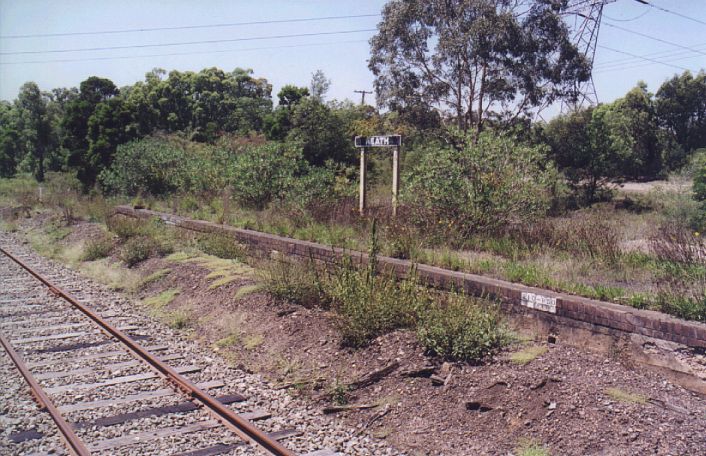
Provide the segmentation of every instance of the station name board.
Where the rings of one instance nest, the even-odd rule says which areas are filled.
[[[401,135],[386,135],[382,136],[355,136],[355,147],[397,147],[401,146]]]

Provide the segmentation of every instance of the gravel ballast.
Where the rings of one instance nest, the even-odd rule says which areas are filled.
[[[200,371],[184,374],[195,383],[221,380],[225,386],[210,392],[214,395],[241,394],[247,401],[229,405],[238,412],[263,410],[272,416],[256,424],[267,433],[296,428],[302,435],[283,440],[284,445],[301,455],[325,448],[351,455],[392,455],[398,453],[356,432],[334,419],[322,415],[318,409],[290,396],[287,391],[271,387],[259,376],[231,367],[214,352],[139,311],[133,302],[123,295],[81,276],[73,270],[39,256],[11,235],[0,232],[0,244],[29,265],[118,326],[137,327],[126,332],[132,336],[143,336],[138,342],[144,346],[162,345],[168,347],[159,356],[179,355],[181,359],[168,361],[173,367],[195,365]],[[89,360],[79,365],[70,365],[65,359],[95,356],[120,349],[115,342],[106,342],[107,338],[66,302],[50,294],[46,288],[4,256],[0,261],[0,312],[3,316],[1,329],[11,340],[53,334],[72,334],[68,338],[59,340],[27,341],[13,345],[27,363],[45,363],[31,369],[34,374],[89,368],[76,374],[41,380],[40,384],[45,388],[76,384],[99,383],[115,377],[151,373],[144,364],[126,366],[115,370],[105,369],[106,365],[125,363],[133,358],[123,354]],[[39,411],[24,381],[4,352],[1,358],[0,381],[6,387],[2,389],[2,436],[0,454],[66,453],[47,414]],[[109,450],[103,454],[174,454],[215,445],[237,443],[239,438],[222,426],[208,430],[164,438]],[[89,445],[100,440],[212,419],[203,409],[192,412],[137,419],[111,426],[82,429],[77,433]],[[57,406],[83,402],[125,397],[133,394],[167,388],[168,384],[156,377],[140,381],[50,394]],[[76,411],[65,414],[67,421],[82,421],[184,402],[184,397],[174,394],[141,402]],[[44,437],[18,444],[8,441],[10,434],[36,428]],[[57,347],[69,347],[74,344],[87,344],[84,348],[67,351],[51,351]],[[227,454],[253,454],[253,448],[242,446]],[[32,328],[35,319],[37,327],[78,326],[37,331]],[[37,314],[20,315],[26,310],[42,310]]]

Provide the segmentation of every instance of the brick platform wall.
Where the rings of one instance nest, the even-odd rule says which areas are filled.
[[[379,265],[403,279],[414,266],[420,282],[442,289],[462,290],[475,296],[489,296],[499,299],[506,310],[533,315],[556,324],[572,326],[607,334],[633,333],[674,342],[693,347],[706,348],[706,324],[687,321],[661,313],[545,290],[472,274],[452,271],[432,266],[381,256],[379,260]],[[290,256],[326,262],[334,262],[346,255],[361,263],[367,263],[367,254],[264,233],[142,209],[134,209],[128,206],[119,206],[115,208],[115,214],[144,219],[157,218],[170,225],[197,232],[226,234],[254,249],[267,253],[274,251]]]

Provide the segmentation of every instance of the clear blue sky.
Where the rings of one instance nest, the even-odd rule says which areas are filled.
[[[360,98],[352,92],[357,89],[372,90],[372,75],[367,68],[369,49],[367,41],[374,32],[354,33],[162,47],[16,55],[0,55],[0,99],[14,99],[20,86],[27,81],[35,81],[44,89],[75,86],[88,77],[94,75],[110,78],[120,87],[143,79],[146,72],[155,67],[185,71],[215,66],[229,71],[236,67],[252,68],[257,76],[267,78],[274,86],[273,95],[285,84],[308,85],[312,72],[321,68],[333,82],[328,98]],[[384,0],[261,0],[257,1],[131,0],[0,0],[0,36],[181,26],[380,13]],[[619,0],[606,6],[604,24],[600,32],[599,45],[663,61],[695,71],[706,67],[706,24],[701,24],[642,5],[633,0]],[[0,53],[118,46],[249,38],[262,36],[345,31],[376,28],[378,16],[350,19],[199,29],[14,39],[0,38]],[[596,57],[594,75],[600,101],[610,101],[622,95],[639,80],[644,80],[653,91],[666,79],[682,69],[637,59],[599,47]],[[654,4],[706,22],[706,0],[651,0]],[[693,49],[687,50],[613,28],[605,24],[612,24]],[[10,63],[41,60],[45,63]],[[49,60],[76,60],[80,61],[45,62]],[[189,54],[153,56],[171,53]]]

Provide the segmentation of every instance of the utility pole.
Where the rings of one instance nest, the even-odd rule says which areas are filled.
[[[372,91],[358,90],[354,90],[355,93],[360,93],[361,95],[361,105],[364,105],[365,103],[365,96],[366,94],[370,94],[374,93]]]

